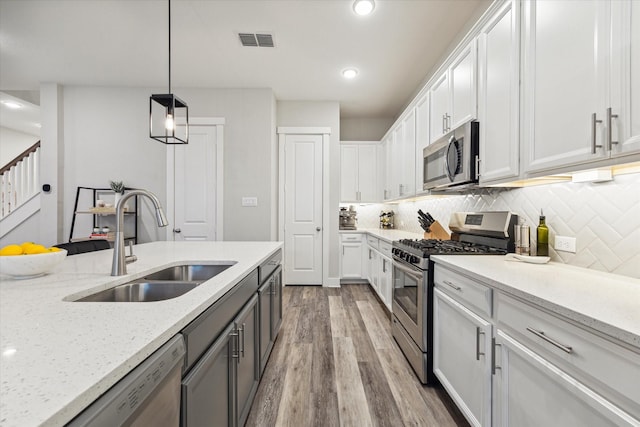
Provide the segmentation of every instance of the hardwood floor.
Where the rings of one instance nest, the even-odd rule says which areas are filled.
[[[468,426],[466,421],[441,388],[422,386],[392,337],[389,318],[367,284],[355,284],[334,288],[290,286],[284,288],[282,328],[271,355],[247,420],[246,426],[432,426]]]

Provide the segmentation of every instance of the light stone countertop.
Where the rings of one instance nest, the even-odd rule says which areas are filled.
[[[53,273],[39,278],[19,280],[0,275],[0,427],[60,426],[65,424],[194,319],[278,249],[282,247],[281,242],[156,242],[134,246],[134,252],[138,258],[137,262],[127,265],[128,276],[110,277],[113,250],[107,250],[67,257]],[[218,261],[238,261],[235,265],[180,297],[159,302],[127,303],[70,302],[65,299],[72,295],[75,299],[128,281],[169,266],[187,263],[214,263]]]
[[[360,229],[354,230],[341,230],[338,232],[342,234],[355,233],[365,233],[381,239],[386,241],[390,243],[395,240],[406,239],[422,239],[424,235],[417,233],[395,229],[364,228]]]
[[[543,308],[633,346],[640,352],[640,279],[553,262],[538,265],[522,262],[506,261],[503,256],[459,255],[449,256],[432,256],[434,261],[478,280],[505,293],[521,298]]]

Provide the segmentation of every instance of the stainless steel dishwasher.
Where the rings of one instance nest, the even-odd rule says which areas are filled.
[[[181,377],[184,364],[185,346],[182,335],[178,334],[156,351],[98,399],[67,425],[67,427],[78,427],[82,426],[99,427],[132,426],[146,427],[150,426],[159,427],[178,427],[180,422]]]

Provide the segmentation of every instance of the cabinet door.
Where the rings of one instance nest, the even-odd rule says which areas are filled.
[[[376,198],[377,194],[377,184],[379,172],[377,168],[377,145],[367,144],[358,147],[358,202],[373,202],[380,201]]]
[[[496,332],[495,346],[496,356],[496,368],[494,378],[494,426],[549,426],[578,427],[630,426],[639,424],[640,420],[635,419],[572,377],[499,329]]]
[[[470,120],[476,118],[476,87],[477,89],[476,78],[477,46],[474,38],[469,44],[458,56],[449,68],[450,84],[450,104],[448,122],[448,126],[449,130],[453,129]]]
[[[231,340],[235,326],[231,324],[212,345],[188,374],[182,381],[181,426],[214,426],[226,427],[234,425],[233,404],[233,380],[235,373],[235,360],[232,356],[234,341]]]
[[[238,356],[235,360],[237,361],[237,383],[236,387],[237,397],[237,403],[238,425],[243,426],[248,415],[259,381],[259,357],[258,350],[259,346],[258,323],[258,296],[256,294],[245,306],[235,320],[235,327],[238,334]]]
[[[358,147],[354,145],[343,145],[340,147],[341,157],[341,171],[340,180],[341,196],[340,200],[344,202],[358,201],[357,195],[358,189]]]
[[[429,96],[428,92],[417,102],[415,109],[416,113],[416,127],[415,160],[415,185],[416,193],[419,193],[423,191],[423,150],[430,144],[429,127]]]
[[[260,376],[262,376],[265,367],[273,345],[272,330],[271,320],[272,318],[272,279],[263,284],[258,291],[259,303],[259,343],[260,365]]]
[[[362,243],[341,243],[341,278],[346,279],[358,279],[362,278]]]
[[[613,50],[612,55],[613,61],[611,81],[611,102],[612,114],[619,116],[612,119],[612,142],[611,153],[614,157],[636,153],[640,152],[640,3],[636,1],[615,1],[611,3],[612,11],[612,42]],[[608,125],[608,119],[605,114],[605,119]]]
[[[403,197],[415,195],[415,158],[416,136],[416,115],[414,109],[408,113],[406,117],[402,121],[402,133],[403,137],[400,148],[401,156],[399,167],[400,173],[399,175],[400,179],[400,196]]]
[[[429,91],[430,101],[430,126],[431,142],[433,142],[444,135],[447,131],[448,121],[447,117],[449,109],[449,86],[448,73],[444,72],[434,83]]]
[[[384,255],[380,255],[380,259],[379,292],[381,298],[389,310],[393,309],[392,308],[392,294],[393,290],[392,283],[392,260]]]
[[[391,141],[390,159],[391,163],[391,174],[390,193],[390,197],[395,199],[401,196],[400,191],[402,168],[402,152],[404,141],[403,127],[401,122],[393,129],[393,137]]]
[[[491,416],[491,324],[473,313],[436,288],[434,292],[434,353],[433,368],[435,373],[451,397],[471,424],[475,426],[491,426]]]
[[[397,157],[397,153],[395,153],[395,141],[394,134],[392,131],[385,140],[383,144],[383,148],[385,161],[385,183],[384,200],[389,200],[397,197],[397,191],[395,175],[397,169],[397,165],[396,161]]]
[[[506,3],[494,16],[481,31],[479,38],[479,92],[478,113],[480,125],[480,182],[485,183],[519,176],[519,170],[519,90],[519,1],[512,0]]]
[[[370,247],[367,247],[367,279],[372,287],[379,293],[379,259],[380,255],[376,250]]]
[[[524,15],[524,63],[523,74],[524,106],[523,116],[524,134],[524,166],[526,173],[579,164],[603,158],[608,155],[604,147],[604,127],[602,122],[593,122],[593,113],[596,120],[603,121],[606,90],[606,60],[608,56],[607,37],[608,27],[606,10],[610,3],[603,1],[554,0],[550,1],[526,1]]]
[[[282,321],[282,272],[280,268],[273,276],[272,291],[272,317],[271,321],[272,329],[272,339],[274,342],[279,332]]]

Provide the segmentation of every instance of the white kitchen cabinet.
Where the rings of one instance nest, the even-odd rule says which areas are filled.
[[[415,111],[416,130],[415,147],[415,188],[417,194],[423,192],[423,150],[428,146],[430,142],[429,127],[430,123],[429,112],[429,93],[427,92],[420,97],[416,104]]]
[[[638,84],[638,46],[637,22],[638,18],[637,1],[608,1],[578,2],[570,0],[528,2],[524,5],[523,22],[523,103],[524,171],[535,174],[541,171],[563,171],[584,168],[603,160],[640,153],[640,137],[638,119],[638,89],[632,87]]]
[[[401,126],[399,128],[389,132],[383,140],[382,147],[382,151],[384,154],[384,163],[385,167],[384,172],[385,180],[383,195],[383,200],[389,200],[399,198],[399,182],[398,175],[399,167],[398,142],[400,135],[396,136],[396,132],[401,135]]]
[[[481,30],[479,35],[478,58],[479,67],[478,74],[478,117],[480,124],[480,184],[484,184],[510,180],[519,176],[520,147],[519,128],[519,39],[520,1],[512,0],[506,2]]]
[[[498,328],[495,340],[496,354],[493,396],[494,412],[494,426],[557,426],[570,427],[637,426],[639,422],[621,409],[550,362],[503,331]]]
[[[340,177],[341,181],[341,202],[374,202],[379,201],[378,196],[378,178],[379,172],[377,169],[378,143],[360,143],[358,144],[341,144],[341,173]]]
[[[490,323],[447,295],[436,287],[434,291],[434,343],[433,368],[435,374],[470,424],[474,426],[491,426],[491,343],[492,327]]]
[[[363,236],[361,233],[341,233],[340,264],[341,279],[363,279],[363,244],[362,240]]]
[[[469,120],[475,119],[477,114],[476,96],[477,88],[477,46],[475,38],[463,49],[444,72],[434,82],[429,91],[430,99],[430,115],[431,143],[435,140]]]
[[[406,197],[415,195],[416,190],[415,179],[416,131],[416,117],[415,108],[406,114],[402,121],[402,139],[399,148],[399,153],[401,153],[399,173],[399,197]]]
[[[379,261],[378,292],[383,302],[389,311],[392,311],[393,286],[392,273],[393,270],[392,265],[392,260],[390,257],[380,254],[379,257]]]
[[[370,246],[367,246],[366,250],[367,252],[367,279],[374,290],[378,293],[380,292],[380,276],[379,272],[380,268],[379,266],[380,262],[380,255],[378,251]]]

